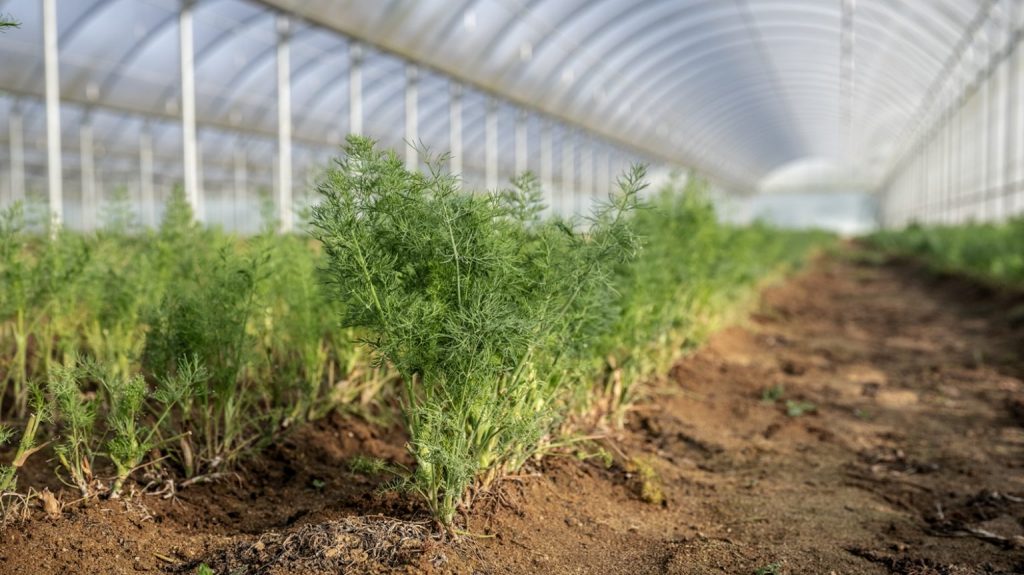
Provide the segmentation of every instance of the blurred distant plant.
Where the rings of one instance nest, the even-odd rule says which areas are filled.
[[[819,232],[784,232],[758,224],[741,227],[729,225],[719,220],[707,192],[707,182],[691,174],[683,183],[677,176],[669,181],[634,218],[634,227],[643,241],[643,248],[636,260],[620,266],[617,273],[616,288],[621,297],[616,303],[620,311],[594,359],[604,361],[604,386],[595,389],[588,401],[595,416],[611,416],[614,423],[621,425],[627,409],[643,394],[640,383],[653,375],[665,373],[679,355],[701,343],[708,334],[751,301],[759,283],[801,263],[813,249],[828,242],[832,236]]]
[[[877,247],[892,253],[918,257],[930,266],[941,271],[965,274],[982,280],[999,284],[1019,286],[1024,283],[1024,216],[998,223],[968,223],[960,225],[928,225],[913,224],[901,230],[883,230],[869,236],[866,240]]]
[[[14,20],[11,16],[4,14],[0,13],[0,32],[10,28],[15,28],[20,26],[20,23]]]
[[[135,208],[127,186],[119,186],[114,188],[109,196],[103,204],[101,214],[102,232],[107,234],[120,235],[137,232],[139,223],[135,213]]]

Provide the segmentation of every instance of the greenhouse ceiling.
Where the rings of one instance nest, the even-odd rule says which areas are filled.
[[[148,145],[153,181],[174,182],[197,172],[192,188],[236,184],[241,161],[246,180],[282,189],[330,156],[348,132],[362,132],[397,148],[410,138],[436,153],[451,150],[465,175],[484,174],[489,185],[527,167],[564,187],[607,184],[617,167],[638,159],[672,168],[696,168],[730,191],[753,192],[763,180],[790,165],[811,159],[830,163],[865,188],[883,189],[948,114],[951,106],[977,88],[1020,40],[1020,12],[1017,0],[384,0],[0,0],[0,11],[20,21],[21,27],[0,36],[0,119],[5,125],[5,150],[22,144],[23,188],[45,173],[47,140],[44,5],[54,3],[60,143],[63,177],[103,170],[108,181],[135,181]],[[186,17],[191,78],[183,65]]]

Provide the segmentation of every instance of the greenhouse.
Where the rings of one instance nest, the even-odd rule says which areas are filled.
[[[1024,203],[1024,1],[1005,0],[0,0],[0,575],[51,573],[327,574],[333,573],[1013,573],[1024,566]]]

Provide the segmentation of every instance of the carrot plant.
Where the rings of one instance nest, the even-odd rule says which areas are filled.
[[[12,492],[16,489],[17,481],[17,474],[20,468],[24,466],[30,456],[46,446],[40,443],[40,425],[48,418],[49,412],[41,389],[37,386],[32,386],[29,393],[32,412],[23,426],[21,437],[10,463],[0,465],[0,494]],[[16,433],[12,427],[0,425],[0,448],[11,443]]]
[[[395,153],[377,151],[370,140],[350,137],[343,157],[329,170],[319,188],[323,201],[312,210],[312,226],[324,249],[327,280],[338,300],[346,302],[343,325],[366,330],[367,340],[381,360],[392,364],[404,382],[402,408],[417,468],[404,479],[443,524],[450,524],[459,505],[464,504],[475,480],[485,484],[503,469],[517,468],[534,452],[555,421],[559,398],[574,381],[572,360],[597,334],[605,294],[610,293],[613,265],[631,256],[636,244],[628,223],[641,186],[642,170],[636,169],[623,183],[623,190],[595,213],[586,232],[572,222],[538,219],[542,207],[533,180],[526,179],[520,189],[499,194],[472,194],[461,191],[458,180],[431,161],[428,174],[407,171]]]
[[[62,366],[51,370],[48,387],[53,397],[53,408],[55,417],[62,429],[62,435],[58,440],[54,449],[61,467],[68,473],[72,485],[79,490],[82,497],[88,497],[93,494],[93,473],[95,453],[95,425],[97,410],[97,399],[84,395],[81,385],[83,370],[76,363],[66,367]]]
[[[156,375],[171,372],[185,359],[197,357],[209,372],[209,377],[191,399],[189,411],[194,423],[192,436],[184,439],[187,444],[182,448],[193,453],[199,464],[210,469],[232,462],[261,435],[261,420],[267,414],[257,406],[258,395],[244,388],[244,369],[252,349],[252,335],[247,326],[258,310],[257,295],[260,283],[265,277],[261,268],[266,263],[266,254],[260,254],[239,258],[225,245],[203,274],[176,289],[168,291],[160,305],[152,311],[143,359],[146,370]],[[186,465],[186,471],[190,476],[196,469]]]

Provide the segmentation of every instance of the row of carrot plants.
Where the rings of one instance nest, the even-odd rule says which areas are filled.
[[[902,229],[879,231],[866,238],[871,244],[891,253],[918,258],[937,271],[965,274],[980,280],[1001,285],[1018,287],[1024,284],[1024,217],[1019,216],[1003,222],[972,222],[956,225],[928,225],[914,224]]]
[[[657,193],[647,190],[642,166],[621,175],[617,191],[585,218],[567,219],[548,215],[536,179],[526,174],[498,193],[471,193],[434,161],[424,171],[409,172],[396,155],[355,137],[319,182],[320,201],[308,215],[308,234],[283,236],[269,231],[245,239],[197,225],[180,193],[172,199],[158,230],[143,230],[116,208],[106,230],[94,234],[29,232],[20,209],[9,209],[0,222],[0,442],[0,493],[15,493],[18,471],[31,458],[53,458],[63,479],[84,497],[117,496],[132,482],[194,478],[227,471],[289,428],[338,408],[397,419],[406,427],[414,466],[407,469],[385,461],[380,468],[396,475],[395,486],[418,495],[438,521],[447,524],[497,478],[564,441],[571,425],[617,425],[642,394],[643,384],[750,299],[758,283],[795,266],[828,238],[820,233],[781,231],[760,225],[737,227],[720,223],[700,179],[675,180]]]

